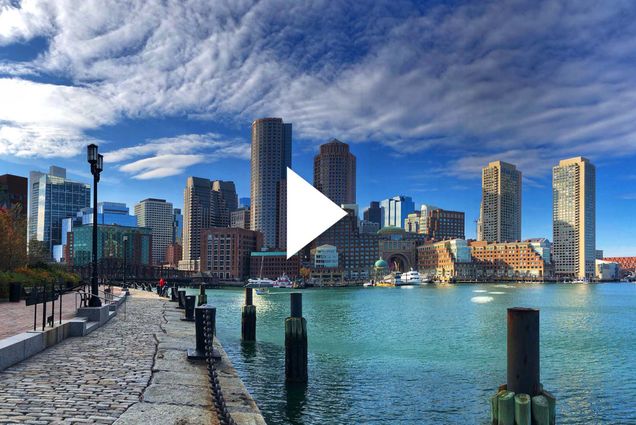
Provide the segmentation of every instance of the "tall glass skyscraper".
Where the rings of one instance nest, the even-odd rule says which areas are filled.
[[[51,253],[53,245],[61,244],[62,236],[62,220],[69,217],[73,217],[83,208],[89,207],[91,200],[90,185],[66,179],[66,170],[63,168],[51,166],[48,174],[35,171],[30,172],[30,206],[28,232],[29,240],[38,240],[46,243]]]
[[[393,226],[402,228],[405,220],[409,214],[415,211],[415,205],[411,197],[399,195],[380,202],[381,214],[381,227]]]
[[[251,230],[260,231],[264,237],[264,246],[270,248],[282,247],[286,243],[281,239],[285,234],[284,229],[286,225],[285,214],[286,205],[281,200],[285,192],[286,168],[291,166],[292,124],[283,122],[282,118],[263,118],[255,120],[252,124],[251,163],[251,201],[250,220]]]

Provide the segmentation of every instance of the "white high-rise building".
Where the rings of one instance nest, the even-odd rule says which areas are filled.
[[[596,181],[595,166],[590,163],[588,159],[581,157],[577,157],[561,161],[553,169],[553,236],[552,257],[555,268],[556,278],[591,279],[595,278],[595,260],[596,256],[595,233],[595,187]]]
[[[521,173],[514,165],[501,161],[495,161],[488,164],[488,166],[482,169],[482,200],[480,212],[478,240],[492,242],[512,242],[521,240],[521,198],[522,178]]]
[[[153,264],[157,265],[162,264],[165,260],[167,246],[173,241],[173,229],[174,213],[172,204],[163,199],[147,198],[135,205],[134,212],[137,219],[137,225],[140,227],[146,227],[152,229],[152,256]]]

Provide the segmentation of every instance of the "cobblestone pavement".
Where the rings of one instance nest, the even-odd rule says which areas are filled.
[[[0,339],[10,337],[26,331],[33,330],[34,306],[27,306],[24,300],[14,303],[6,302],[0,303]],[[76,296],[73,292],[62,296],[62,320],[67,320],[76,316]],[[42,319],[42,304],[37,305],[37,329],[41,329]],[[55,314],[54,321],[59,321],[59,300],[55,302]],[[51,315],[52,302],[47,303],[47,315]],[[116,296],[120,288],[114,288]],[[104,286],[100,286],[100,290],[104,290]]]
[[[163,313],[167,301],[157,299],[155,294],[132,290],[133,296],[127,300],[126,315],[120,307],[119,314],[103,327],[83,338],[69,338],[35,356],[0,373],[0,424],[11,423],[27,424],[72,423],[112,423],[132,405],[139,402],[150,382],[157,349],[157,334],[162,333],[161,325],[166,322]]]

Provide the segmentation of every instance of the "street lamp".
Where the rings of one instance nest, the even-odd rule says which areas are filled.
[[[101,302],[98,293],[97,262],[97,189],[97,185],[100,179],[100,174],[103,169],[103,155],[98,154],[98,146],[94,144],[90,144],[87,148],[87,159],[91,167],[91,173],[93,176],[93,197],[92,238],[92,267],[91,290],[91,297],[89,303],[89,307],[101,307]]]
[[[122,286],[125,290],[127,288],[126,281],[126,270],[127,250],[127,246],[128,236],[123,236],[123,282]]]

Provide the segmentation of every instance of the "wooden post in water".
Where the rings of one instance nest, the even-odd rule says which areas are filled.
[[[539,309],[514,307],[507,310],[507,390],[519,394],[527,394],[533,397],[541,393],[540,378],[539,335]]]
[[[554,425],[556,421],[556,400],[552,394],[544,390],[540,382],[539,333],[539,309],[515,307],[507,309],[507,384],[500,386],[496,395],[491,398],[491,421],[493,425]]]
[[[253,305],[253,288],[245,288],[245,304],[242,308],[241,337],[243,341],[255,341],[256,331],[256,306]]]
[[[198,306],[201,306],[207,304],[207,296],[205,292],[205,288],[203,284],[200,284],[199,291],[198,302]]]
[[[291,315],[285,321],[285,373],[287,382],[307,382],[308,378],[307,365],[307,334],[306,321],[302,316],[302,293],[290,293],[291,309]]]

